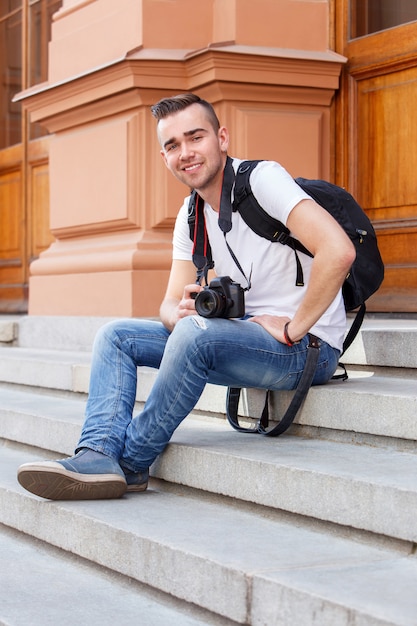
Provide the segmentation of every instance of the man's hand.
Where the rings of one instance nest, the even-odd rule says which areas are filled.
[[[195,297],[202,289],[201,285],[196,284],[195,284],[185,286],[182,298],[178,304],[177,311],[177,320],[187,316],[195,314]]]
[[[172,331],[178,321],[185,317],[196,314],[195,307],[195,297],[203,288],[197,284],[189,284],[184,287],[181,299],[173,297],[166,297],[161,306],[160,313],[161,319],[168,330]]]
[[[291,322],[289,317],[283,317],[266,314],[262,315],[254,316],[248,319],[248,321],[256,323],[263,327],[264,329],[278,341],[285,344],[287,343],[284,334],[284,327],[287,322]]]

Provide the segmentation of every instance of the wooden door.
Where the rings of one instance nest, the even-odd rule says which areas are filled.
[[[52,242],[49,223],[48,139],[43,137],[46,131],[37,124],[29,124],[26,113],[21,111],[20,105],[12,101],[16,93],[47,78],[47,52],[52,16],[61,6],[61,0],[1,0],[0,5],[0,313],[13,312],[26,312],[28,300],[28,278],[30,262]]]
[[[417,99],[417,10],[416,0],[336,0],[336,49],[348,59],[336,105],[337,132],[336,137],[336,180],[354,194],[371,219],[376,229],[386,270],[384,282],[377,294],[370,300],[368,309],[372,311],[401,313],[417,312],[417,117],[415,111]]]

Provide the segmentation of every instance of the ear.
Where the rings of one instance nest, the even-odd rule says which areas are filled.
[[[164,150],[160,150],[160,154],[166,166],[167,168],[168,166],[167,161],[166,154]]]
[[[229,133],[227,128],[225,127],[221,127],[218,131],[218,135],[219,145],[222,152],[227,152],[227,151],[229,144]]]

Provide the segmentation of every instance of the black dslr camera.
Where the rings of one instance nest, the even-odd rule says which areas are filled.
[[[207,318],[219,317],[224,318],[234,318],[243,317],[245,313],[244,290],[240,285],[227,276],[220,276],[212,279],[209,285],[206,285],[203,290],[196,295],[195,300],[195,307],[198,314]]]

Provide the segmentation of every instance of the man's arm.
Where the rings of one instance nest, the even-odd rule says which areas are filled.
[[[195,305],[194,300],[191,296],[191,293],[200,291],[201,287],[195,283],[196,271],[194,264],[190,261],[178,260],[173,260],[172,264],[166,293],[160,307],[160,316],[161,320],[168,330],[172,331],[177,321],[186,316],[195,314]]]
[[[355,249],[351,241],[343,229],[329,213],[312,200],[304,200],[297,205],[289,215],[287,225],[294,234],[314,256],[309,283],[305,296],[288,329],[291,339],[297,340],[304,336],[317,321],[335,298],[347,275],[356,256]]]
[[[355,258],[355,248],[343,229],[329,213],[312,200],[307,199],[301,201],[291,212],[286,224],[294,236],[314,255],[309,283],[303,300],[292,320],[288,318],[265,315],[255,317],[251,320],[259,323],[278,340],[285,343],[283,332],[285,323],[289,321],[288,334],[293,342],[302,338],[318,320],[335,298],[345,279]]]

